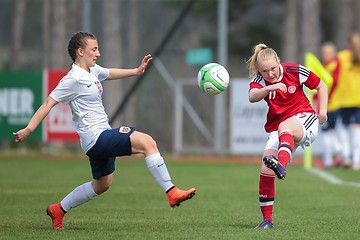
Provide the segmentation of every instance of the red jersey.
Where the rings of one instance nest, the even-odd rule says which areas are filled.
[[[310,89],[315,89],[321,81],[319,77],[302,65],[293,63],[280,63],[280,77],[276,83],[281,82],[285,84],[287,88],[286,94],[279,90],[269,93],[264,99],[268,105],[267,121],[265,124],[265,128],[266,132],[277,131],[280,123],[298,113],[306,112],[315,113],[315,111],[311,105],[304,91],[303,86],[304,85]],[[250,89],[256,88],[260,89],[266,86],[274,84],[266,81],[264,79],[259,73],[250,81]]]
[[[331,89],[329,89],[329,98],[331,97],[333,93],[337,86],[340,69],[340,62],[338,58],[335,59],[329,62],[325,63],[324,64],[325,69],[332,75],[333,79],[333,83]]]

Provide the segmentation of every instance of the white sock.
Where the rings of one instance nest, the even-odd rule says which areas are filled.
[[[66,212],[70,210],[70,209],[78,206],[89,201],[97,196],[97,194],[95,193],[93,188],[91,182],[87,182],[77,187],[71,192],[61,201],[61,205],[62,207]]]
[[[164,160],[160,154],[161,153],[156,153],[145,157],[145,161],[150,172],[153,177],[164,191],[166,192],[167,191],[175,185],[173,184],[165,163]]]
[[[331,167],[333,163],[333,152],[331,134],[330,130],[328,131],[324,131],[323,134],[323,148],[324,146],[323,153],[323,161],[324,167]]]
[[[340,138],[342,143],[343,149],[343,150],[342,154],[344,163],[349,164],[351,163],[350,160],[351,151],[350,146],[350,138],[349,127],[345,127],[341,129],[340,130]]]
[[[353,132],[352,139],[352,166],[354,170],[360,170],[360,127],[358,126],[354,126],[356,127],[352,127],[352,134]]]
[[[333,130],[329,130],[329,131],[331,134],[331,139],[333,140],[331,140],[334,153],[335,154],[339,154],[337,155],[341,154],[342,150],[342,141],[341,143],[340,138],[338,132],[339,131]]]

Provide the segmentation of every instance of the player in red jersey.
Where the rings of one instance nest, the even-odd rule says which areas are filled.
[[[263,155],[263,162],[260,173],[259,192],[260,207],[263,215],[263,220],[256,228],[269,228],[273,227],[272,219],[275,194],[275,175],[280,179],[284,179],[286,174],[286,167],[297,147],[310,145],[317,136],[319,125],[327,122],[327,112],[328,94],[327,87],[323,81],[316,75],[300,64],[292,63],[281,63],[277,53],[272,49],[261,43],[255,46],[252,57],[248,60],[249,74],[252,79],[250,83],[249,97],[249,101],[253,103],[265,100],[269,106],[265,128],[266,132],[269,134]],[[303,90],[304,85],[310,89],[316,89],[319,101],[317,112],[311,105]]]

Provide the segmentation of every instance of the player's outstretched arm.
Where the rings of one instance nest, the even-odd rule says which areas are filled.
[[[147,54],[149,55],[144,56],[139,66],[139,67],[131,69],[109,68],[110,72],[109,75],[107,78],[107,80],[111,80],[123,78],[140,75],[144,73],[149,63],[152,59],[152,58],[151,54]]]
[[[26,127],[18,131],[13,133],[13,135],[15,138],[15,142],[19,143],[20,142],[24,141],[36,128],[41,122],[48,114],[50,111],[58,102],[53,99],[54,98],[48,97],[46,100],[39,108],[35,113]]]

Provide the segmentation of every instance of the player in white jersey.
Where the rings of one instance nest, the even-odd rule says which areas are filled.
[[[143,74],[148,64],[152,59],[150,54],[145,56],[138,68],[131,69],[103,68],[95,63],[100,54],[97,39],[93,34],[86,32],[78,32],[71,37],[68,46],[68,52],[73,61],[72,68],[62,80],[36,112],[26,127],[13,134],[16,142],[22,142],[28,137],[48,114],[53,107],[59,102],[69,104],[72,111],[74,124],[80,137],[81,148],[89,158],[93,176],[93,180],[77,187],[59,202],[48,206],[47,213],[52,219],[53,229],[58,230],[63,230],[63,218],[69,210],[86,202],[107,191],[112,183],[113,173],[115,169],[115,157],[136,154],[143,154],[150,173],[167,195],[169,203],[171,207],[179,206],[181,202],[191,198],[197,190],[193,188],[185,191],[178,188],[173,184],[166,166],[153,138],[147,134],[137,131],[132,127],[111,128],[108,122],[108,117],[104,110],[101,96],[103,92],[101,82],[105,80],[113,80]]]

